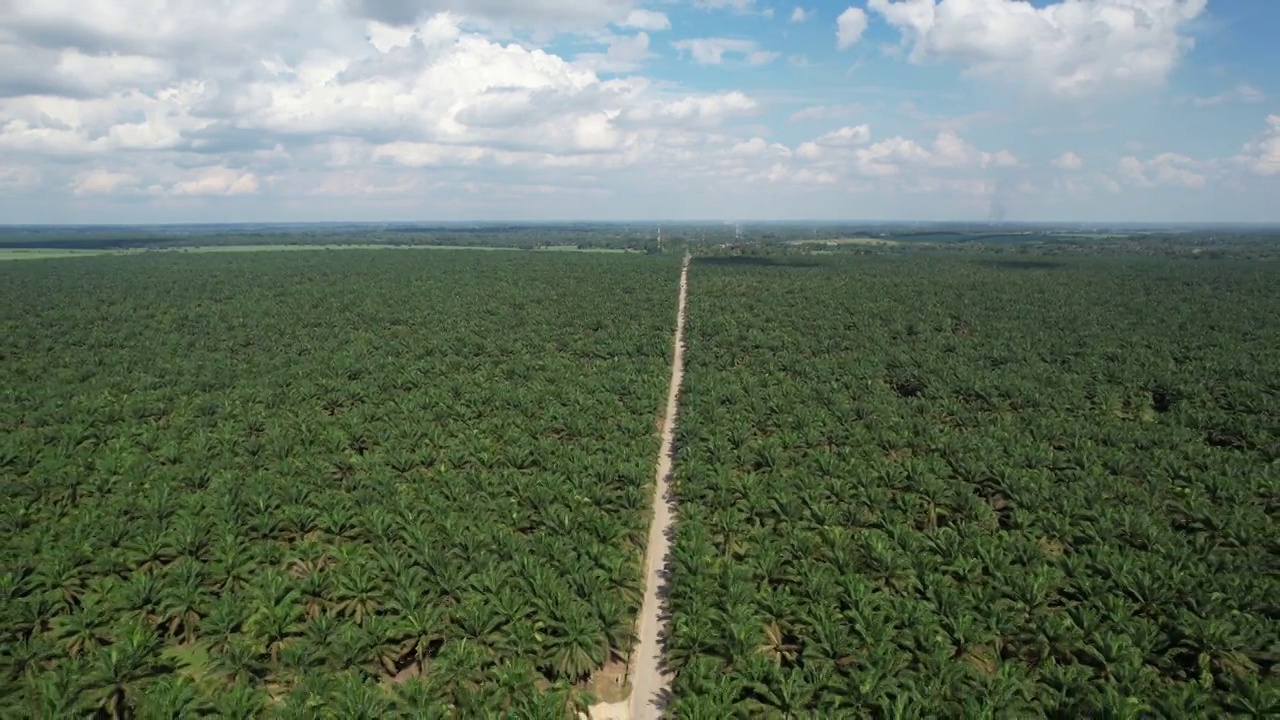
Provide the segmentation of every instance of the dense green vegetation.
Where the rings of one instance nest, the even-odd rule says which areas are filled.
[[[673,710],[678,717],[783,716],[812,717],[1273,717],[1280,712],[1280,613],[1280,520],[1280,272],[1270,263],[992,256],[991,255],[703,257],[691,269],[685,382],[678,428],[675,491],[678,511],[672,556],[669,661],[676,674]]]
[[[586,697],[578,692],[595,670],[629,652],[639,587],[657,414],[665,397],[678,270],[674,258],[583,254],[466,253],[350,250],[345,252],[186,255],[171,253],[3,264],[0,269],[3,394],[0,398],[0,691],[6,715],[64,718],[93,712],[120,717],[383,717],[394,710],[420,717],[559,716]]]
[[[146,253],[0,264],[5,385],[0,402],[0,714],[41,717],[565,717],[613,680],[631,648],[658,420],[667,387],[678,252],[693,243],[685,376],[676,441],[677,526],[670,567],[672,710],[678,717],[1008,717],[1266,716],[1280,713],[1280,557],[1280,279],[1273,241],[1261,235],[1242,241],[1101,235],[1008,241],[980,228],[809,228],[810,237],[892,239],[892,243],[794,244],[798,229],[758,228],[768,239],[691,225],[669,229],[665,255],[367,250],[272,253]],[[649,229],[484,226],[483,230],[400,228],[409,244],[612,247]],[[367,228],[245,228],[228,235],[173,228],[154,247],[384,243]]]

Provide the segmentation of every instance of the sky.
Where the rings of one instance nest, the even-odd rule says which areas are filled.
[[[0,224],[321,221],[582,220],[945,220],[1205,222],[1278,222],[1280,214],[1280,1],[1257,0],[427,0],[0,0]]]

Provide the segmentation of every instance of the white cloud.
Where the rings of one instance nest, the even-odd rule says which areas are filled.
[[[826,133],[815,141],[818,145],[841,147],[866,144],[870,139],[871,135],[870,126],[865,124],[854,126],[848,126]]]
[[[744,13],[750,11],[754,5],[754,0],[693,0],[696,7],[707,9],[729,9]]]
[[[210,167],[190,173],[190,179],[175,182],[167,190],[167,194],[197,196],[229,196],[257,193],[259,189],[259,180],[253,173],[226,167]]]
[[[1207,0],[1062,0],[1039,7],[1016,0],[868,0],[868,8],[901,32],[913,62],[948,61],[961,63],[970,74],[1001,79],[1012,78],[1061,96],[1078,97],[1113,88],[1161,83],[1193,41],[1183,34],[1189,23],[1203,12]]]
[[[1199,171],[1205,168],[1204,164],[1186,156],[1174,153],[1162,153],[1147,161],[1143,161],[1133,156],[1127,156],[1121,159],[1117,167],[1120,177],[1132,186],[1143,188],[1153,188],[1159,186],[1166,186],[1198,189],[1207,186],[1207,177]]]
[[[789,157],[792,153],[786,146],[778,143],[769,143],[761,137],[757,136],[731,146],[730,152],[737,154],[754,156],[769,155]]]
[[[870,126],[866,124],[854,126],[845,126],[829,132],[813,140],[801,144],[796,151],[796,156],[808,160],[817,160],[829,156],[834,150],[837,154],[843,149],[866,144],[870,141],[871,133]]]
[[[1134,156],[1126,156],[1119,161],[1117,170],[1121,178],[1130,184],[1139,187],[1147,188],[1154,187],[1154,183],[1148,178],[1143,162]]]
[[[0,166],[0,192],[22,190],[40,185],[43,179],[43,175],[39,170],[30,167]]]
[[[1263,176],[1275,176],[1280,175],[1280,114],[1267,116],[1267,129],[1262,136],[1244,145],[1241,155],[1236,158],[1242,163],[1253,173]]]
[[[73,194],[78,196],[114,194],[125,188],[135,188],[139,183],[139,178],[129,173],[118,172],[97,169],[79,173],[74,177],[71,186]]]
[[[1021,162],[1016,155],[1007,150],[1000,150],[993,153],[983,153],[983,166],[988,165],[1007,168],[1021,166]]]
[[[857,43],[868,26],[868,19],[865,11],[856,7],[849,7],[839,15],[836,22],[837,30],[837,47],[841,49],[847,48]]]
[[[627,15],[626,19],[617,24],[625,27],[649,31],[660,31],[670,29],[671,24],[667,15],[661,12],[643,9],[634,9]]]
[[[123,222],[186,218],[209,221],[254,217],[292,219],[620,217],[670,213],[674,217],[864,214],[941,218],[987,204],[954,202],[955,197],[1017,196],[1022,182],[1064,190],[1069,180],[1122,208],[1137,179],[1158,188],[1202,186],[1226,193],[1232,181],[1264,196],[1270,181],[1244,175],[1280,175],[1280,119],[1225,162],[1135,150],[1128,177],[1114,158],[1090,157],[1089,172],[1059,174],[1023,165],[1008,150],[980,150],[963,139],[974,126],[1017,121],[979,112],[947,118],[893,110],[905,93],[878,103],[919,135],[874,140],[857,105],[796,105],[790,123],[815,122],[800,141],[777,142],[758,98],[736,89],[740,74],[715,73],[720,84],[696,90],[674,78],[642,76],[655,48],[653,33],[670,28],[671,18],[629,0],[320,0],[219,0],[127,0],[0,2],[0,214],[12,221]],[[682,48],[693,60],[743,66],[779,61],[778,55],[745,35]],[[761,91],[774,104],[830,94],[798,74]],[[759,13],[764,3],[720,2],[722,8]],[[932,192],[929,202],[897,200],[904,192]],[[828,63],[829,47],[808,50],[815,64]],[[949,49],[930,47],[926,60],[954,58]],[[557,47],[585,48],[587,53],[563,56]]]
[[[893,137],[877,143],[868,148],[857,151],[857,165],[859,173],[872,177],[880,177],[898,174],[901,170],[900,165],[925,165],[931,158],[930,152],[914,141],[899,137]]]
[[[697,38],[677,41],[673,43],[674,47],[689,54],[696,63],[704,65],[716,65],[723,64],[726,55],[740,55],[749,65],[760,65],[769,63],[779,57],[780,53],[760,50],[756,42],[751,40],[730,38]]]
[[[630,72],[638,69],[655,55],[649,50],[651,40],[646,32],[640,32],[633,36],[611,36],[609,45],[605,53],[586,53],[576,56],[575,63],[597,72]]]
[[[846,104],[844,105],[823,105],[804,108],[794,113],[789,117],[788,122],[792,123],[810,121],[842,119],[854,116],[862,112],[861,106],[854,104]]]
[[[550,55],[441,30],[438,22],[434,30],[420,27],[409,45],[391,42],[387,52],[349,63],[269,63],[271,72],[242,87],[230,98],[188,96],[188,111],[234,105],[234,120],[200,120],[193,130],[216,130],[194,136],[145,133],[146,121],[118,122],[135,111],[108,102],[31,98],[10,101],[3,107],[22,111],[0,131],[0,145],[26,152],[102,152],[132,147],[150,151],[152,160],[137,160],[151,169],[148,194],[199,195],[248,194],[264,190],[325,193],[353,184],[351,172],[307,174],[306,147],[319,142],[334,149],[323,168],[357,167],[375,162],[388,167],[449,168],[474,176],[496,167],[587,169],[673,161],[671,168],[697,163],[704,145],[714,157],[716,126],[728,118],[755,112],[756,102],[740,92],[692,95],[650,87],[648,80],[604,81]],[[270,150],[214,151],[227,131],[237,138],[279,138],[299,151],[289,152],[277,142]],[[396,180],[373,181],[360,177],[360,187],[405,188],[421,186]],[[178,160],[187,167],[213,166],[174,175],[171,163]],[[403,137],[391,143],[370,144],[359,137]],[[96,175],[81,183],[85,191],[102,188]],[[232,164],[223,159],[235,155],[245,162]],[[130,164],[126,156],[116,155],[115,162]],[[384,64],[365,68],[372,59]]]
[[[833,172],[808,168],[793,168],[781,163],[776,163],[763,172],[749,174],[745,179],[749,181],[761,181],[774,184],[785,183],[804,185],[830,185],[838,183],[841,178]]]
[[[515,27],[546,30],[578,30],[596,28],[612,23],[625,23],[632,15],[634,3],[630,0],[485,0],[331,0],[324,5],[343,2],[356,14],[392,25],[412,25],[424,18],[444,12],[454,13],[494,27]],[[289,0],[271,0],[278,4],[287,4]],[[659,29],[635,26],[639,29]]]
[[[690,124],[696,126],[715,126],[730,117],[751,114],[757,110],[759,104],[741,92],[731,92],[719,94],[686,97],[678,100],[652,102],[639,105],[623,114],[622,121],[647,122],[658,124]]]
[[[812,17],[812,12],[807,10],[798,6],[793,9],[788,22],[796,24],[805,22]]]
[[[1065,152],[1054,159],[1051,163],[1053,167],[1064,170],[1079,170],[1083,168],[1084,162],[1080,156],[1072,152]]]
[[[1256,104],[1266,100],[1266,94],[1251,85],[1241,84],[1229,90],[1210,97],[1193,97],[1190,102],[1197,107],[1210,107],[1224,104],[1237,103]]]
[[[1011,167],[1019,164],[1018,158],[1005,149],[992,153],[979,150],[966,142],[952,131],[943,131],[936,136],[931,147],[927,148],[914,141],[900,137],[893,137],[855,152],[857,168],[861,174],[873,177],[897,175],[906,167],[953,170],[992,167]]]

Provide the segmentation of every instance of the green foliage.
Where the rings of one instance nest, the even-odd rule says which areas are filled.
[[[0,396],[0,553],[0,679],[6,703],[37,716],[196,717],[385,717],[393,708],[407,716],[545,716],[581,702],[582,682],[611,658],[626,658],[638,604],[648,486],[657,442],[653,417],[665,397],[678,268],[672,257],[576,254],[466,253],[352,250],[342,253],[187,255],[175,253],[3,265],[4,394]]]
[[[978,255],[879,257],[705,256],[691,268],[687,363],[678,427],[675,488],[678,509],[671,565],[669,661],[675,673],[673,712],[679,717],[1262,717],[1276,708],[1276,674],[1280,472],[1280,333],[1280,274],[1267,263],[1062,259],[1015,263]]]

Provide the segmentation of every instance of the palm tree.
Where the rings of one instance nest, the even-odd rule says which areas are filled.
[[[134,704],[134,696],[144,680],[166,669],[159,662],[160,641],[148,625],[133,621],[124,631],[119,642],[99,649],[88,672],[87,685],[93,699],[100,711],[113,718],[122,718],[128,715]]]
[[[609,654],[609,642],[603,627],[594,616],[574,607],[548,623],[544,661],[554,677],[566,679],[571,682],[579,682],[605,662]]]
[[[393,704],[378,685],[355,676],[349,675],[340,679],[330,694],[331,703],[330,707],[337,717],[346,718],[353,720],[379,720],[388,716]]]
[[[108,611],[97,600],[91,600],[82,605],[78,611],[68,615],[62,615],[55,619],[53,630],[54,637],[58,640],[62,650],[72,658],[95,654],[97,650],[111,642],[109,630],[110,618]]]
[[[164,525],[158,522],[151,522],[135,530],[132,534],[132,540],[126,543],[126,556],[132,568],[142,571],[154,570],[162,567],[173,559],[175,552],[169,543],[169,539]]]
[[[58,663],[51,672],[40,675],[35,679],[29,691],[30,716],[53,718],[79,716],[85,715],[90,710],[81,704],[81,698],[84,688],[86,664],[79,660]]]
[[[216,715],[221,718],[228,718],[234,720],[251,720],[260,717],[268,699],[263,691],[250,685],[238,683],[218,694],[216,705]]]
[[[245,623],[245,630],[256,638],[266,649],[272,663],[279,661],[280,651],[286,641],[298,633],[303,616],[303,609],[290,597],[276,604],[261,604]]]
[[[425,675],[428,663],[439,651],[444,639],[443,630],[445,626],[444,614],[439,608],[424,601],[420,601],[412,606],[400,608],[396,616],[399,635],[402,639],[397,664],[411,662],[419,676]]]
[[[243,597],[237,594],[226,594],[211,602],[208,613],[201,622],[202,637],[205,638],[211,652],[217,653],[227,648],[234,638],[238,637],[251,612]]]
[[[232,637],[226,644],[215,652],[212,659],[212,666],[222,674],[227,684],[232,687],[255,685],[261,682],[266,676],[267,668],[263,655],[258,645],[247,637],[238,635]]]
[[[193,720],[211,715],[216,708],[201,693],[197,685],[192,681],[181,676],[171,676],[162,678],[146,686],[142,693],[136,709],[137,717],[141,720]]]
[[[491,651],[498,639],[503,617],[494,612],[493,608],[480,597],[472,596],[459,604],[451,613],[452,624],[457,631],[459,637],[486,651]]]
[[[382,583],[371,567],[364,564],[356,564],[345,567],[337,577],[336,608],[339,612],[353,618],[358,624],[380,608],[383,591]]]
[[[779,669],[775,667],[774,674],[766,679],[756,681],[752,686],[758,705],[771,710],[770,714],[778,714],[783,718],[790,718],[803,714],[815,697],[816,688],[805,681],[801,672],[791,670]]]
[[[248,585],[253,576],[254,566],[257,560],[255,549],[238,535],[228,533],[217,540],[213,547],[212,558],[210,566],[212,578],[222,592],[238,591]]]
[[[192,561],[184,561],[170,575],[167,582],[161,591],[159,607],[159,620],[168,638],[179,638],[181,642],[189,644],[195,641],[202,617],[211,598],[203,586],[204,578],[201,566]]]
[[[393,688],[392,706],[399,717],[412,718],[416,720],[443,720],[451,716],[449,709],[442,701],[434,687],[421,678],[410,678],[404,682],[396,683]]]

